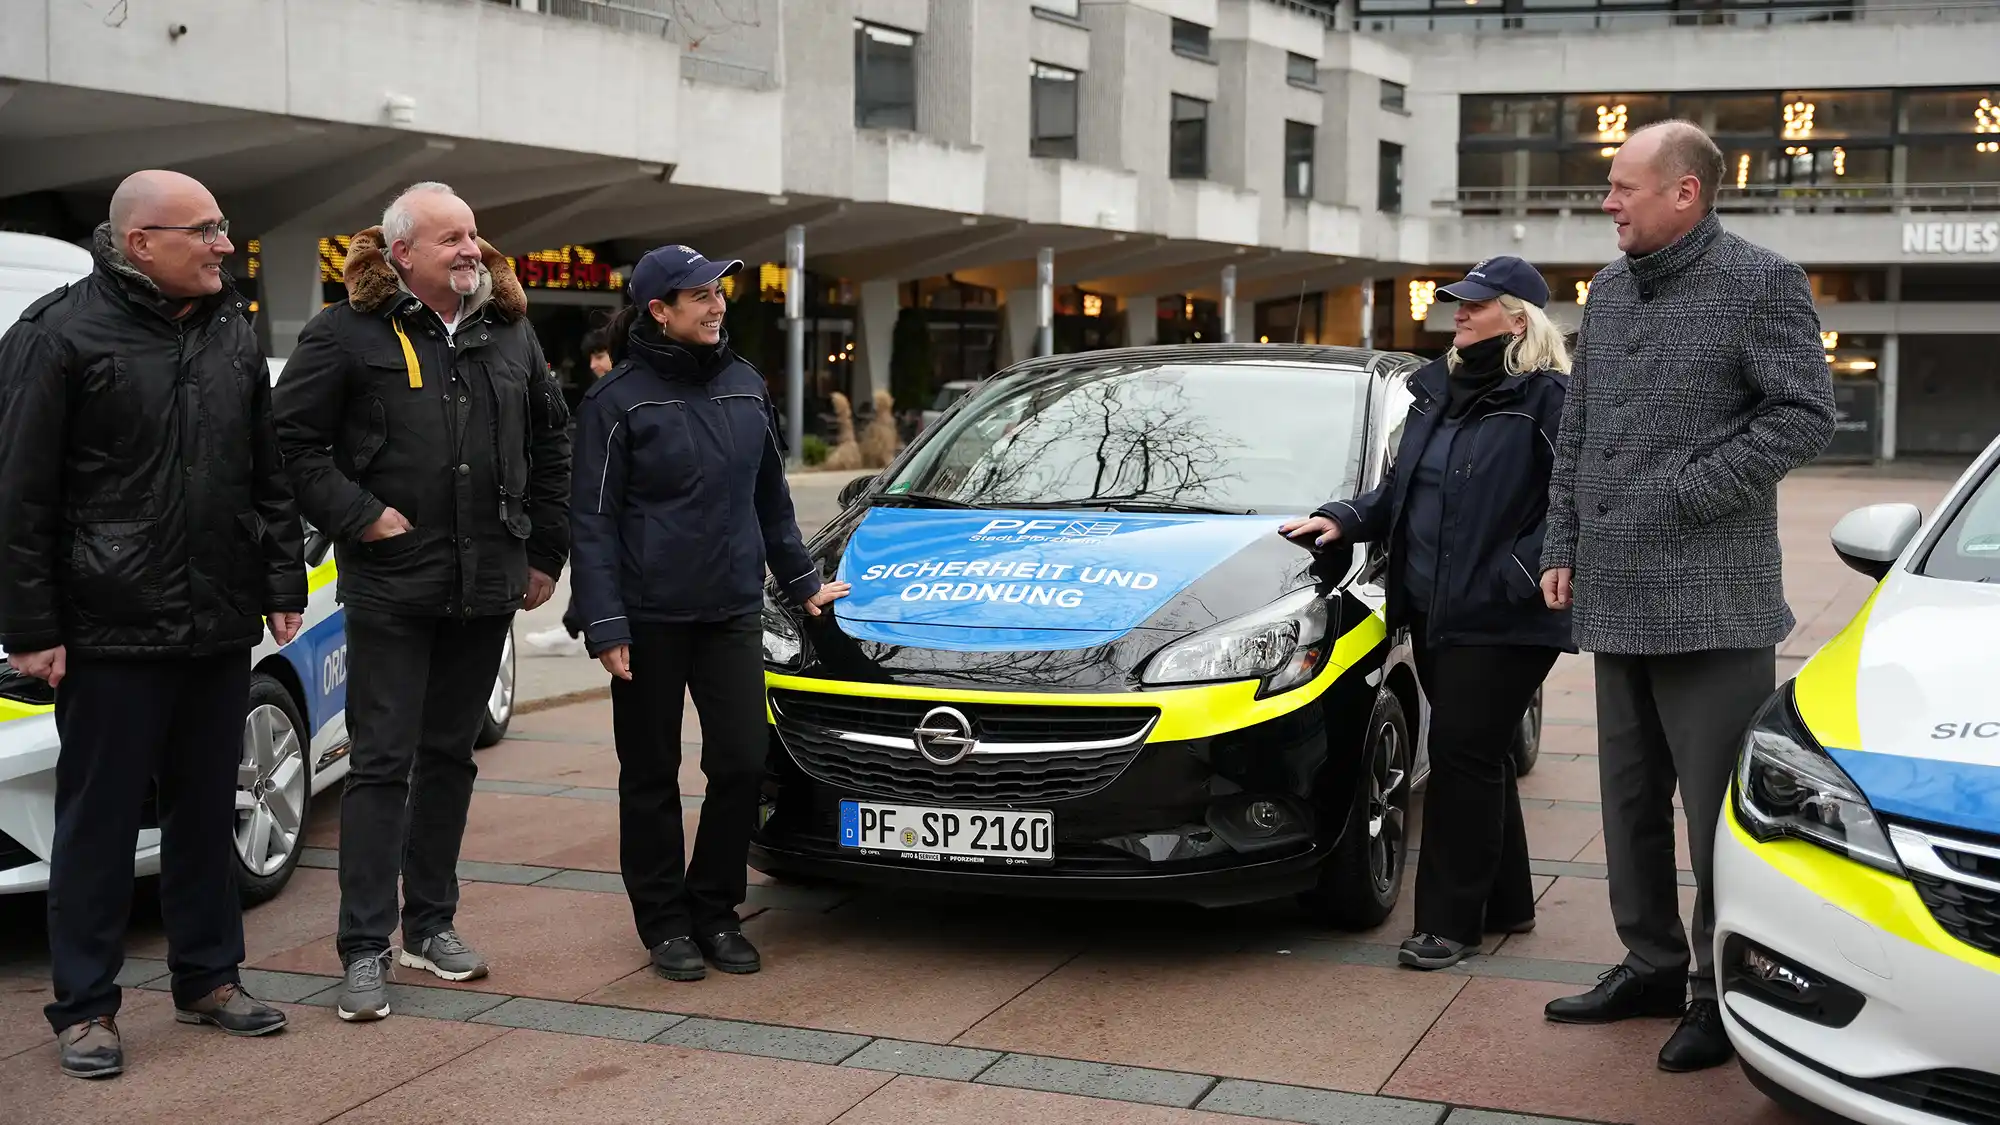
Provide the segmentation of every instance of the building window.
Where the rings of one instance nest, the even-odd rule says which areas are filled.
[[[1401,209],[1403,173],[1403,145],[1381,141],[1379,151],[1378,184],[1378,210],[1387,213],[1399,213]]]
[[[916,36],[912,33],[855,20],[854,31],[856,126],[862,128],[899,129],[914,130],[916,126],[915,65],[914,60]]]
[[[1058,15],[1077,20],[1081,20],[1081,0],[1031,0],[1033,9]]]
[[[1286,78],[1291,84],[1309,88],[1317,88],[1317,61],[1311,57],[1294,52],[1287,52]]]
[[[1175,178],[1204,179],[1208,176],[1208,122],[1209,102],[1177,94],[1172,96],[1170,154],[1170,175]]]
[[[1310,199],[1313,195],[1313,170],[1315,150],[1315,127],[1310,124],[1287,120],[1285,124],[1285,194],[1288,199]]]
[[[1078,156],[1078,106],[1079,72],[1037,62],[1031,65],[1031,156],[1047,158],[1074,159]]]
[[[1196,23],[1176,18],[1172,22],[1172,48],[1176,54],[1203,60],[1211,58],[1210,28]]]
[[[1406,85],[1382,79],[1380,86],[1379,100],[1381,108],[1397,112],[1406,112]]]

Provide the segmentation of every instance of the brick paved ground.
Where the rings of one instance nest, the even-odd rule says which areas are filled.
[[[648,1121],[798,1125],[923,1122],[1191,1123],[1257,1119],[1371,1125],[1526,1125],[1543,1118],[1663,1124],[1793,1125],[1731,1070],[1668,1077],[1652,1065],[1670,1022],[1587,1029],[1549,1025],[1539,1015],[1546,1000],[1588,984],[1621,955],[1606,908],[1589,661],[1566,658],[1550,677],[1543,763],[1522,785],[1541,893],[1539,930],[1503,941],[1457,970],[1423,975],[1394,967],[1393,948],[1408,933],[1408,907],[1374,934],[1314,932],[1284,905],[1220,912],[915,899],[790,886],[755,877],[746,929],[767,952],[763,974],[673,985],[649,974],[617,879],[615,773],[606,703],[587,702],[521,715],[509,741],[480,754],[481,777],[465,845],[460,926],[494,961],[490,979],[447,987],[404,970],[388,1022],[346,1026],[331,1017],[337,796],[315,805],[306,862],[282,898],[246,916],[253,992],[290,1005],[292,1028],[267,1040],[239,1041],[173,1023],[157,921],[141,921],[131,944],[124,1026],[132,1070],[116,1082],[89,1085],[59,1076],[39,1010],[47,991],[37,898],[0,903],[0,1122],[243,1122]],[[1846,622],[1868,585],[1833,560],[1825,535],[1847,508],[1882,498],[1934,504],[1946,481],[1818,472],[1787,483],[1783,499],[1789,587],[1801,627],[1784,650],[1787,671]],[[691,762],[685,777],[690,819],[699,807],[700,779]],[[135,917],[157,919],[157,905],[143,894]],[[691,711],[685,737],[696,755],[700,735]]]

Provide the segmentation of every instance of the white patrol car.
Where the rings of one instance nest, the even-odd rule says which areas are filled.
[[[1725,1025],[1748,1076],[1773,1098],[1870,1125],[2000,1122],[2000,469],[2000,440],[1957,482],[1929,521],[1911,504],[1881,504],[1850,512],[1831,535],[1841,559],[1880,583],[1851,623],[1776,693],[1750,728],[1715,842],[1715,959]]]
[[[238,781],[236,831],[240,889],[245,906],[264,902],[280,892],[299,862],[304,817],[311,797],[342,778],[349,768],[345,713],[348,654],[341,607],[335,602],[335,570],[330,541],[308,527],[306,546],[310,596],[303,630],[282,649],[267,634],[255,652]],[[56,762],[60,747],[48,685],[12,671],[0,649],[0,894],[46,891],[55,829]],[[54,288],[88,275],[93,263],[89,252],[55,239],[0,231],[0,326],[10,326],[25,306]],[[483,748],[503,738],[514,710],[515,647],[510,633],[477,744]],[[135,854],[136,873],[149,876],[159,871],[160,835],[154,801],[149,795]],[[271,360],[273,383],[283,362]]]

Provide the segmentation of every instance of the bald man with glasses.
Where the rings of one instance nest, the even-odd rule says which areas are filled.
[[[279,1031],[285,1014],[248,996],[238,983],[244,945],[235,869],[235,806],[252,652],[267,627],[281,645],[298,635],[307,599],[301,528],[279,459],[265,363],[241,298],[222,267],[233,248],[214,198],[199,182],[178,173],[146,170],[123,181],[95,238],[95,272],[35,302],[0,339],[0,642],[14,668],[53,687],[60,746],[48,909],[54,1000],[46,1009],[66,1075],[100,1079],[122,1073],[124,1056],[115,1018],[141,814],[149,785],[156,784],[162,843],[160,888],[177,1020],[249,1037]]]

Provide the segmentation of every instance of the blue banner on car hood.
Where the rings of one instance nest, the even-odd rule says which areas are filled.
[[[1190,584],[1259,537],[1278,533],[1272,517],[987,510],[975,511],[877,508],[866,514],[845,548],[838,576],[854,589],[834,610],[843,630],[855,638],[883,643],[962,651],[1076,649],[1109,643],[1145,621]]]

